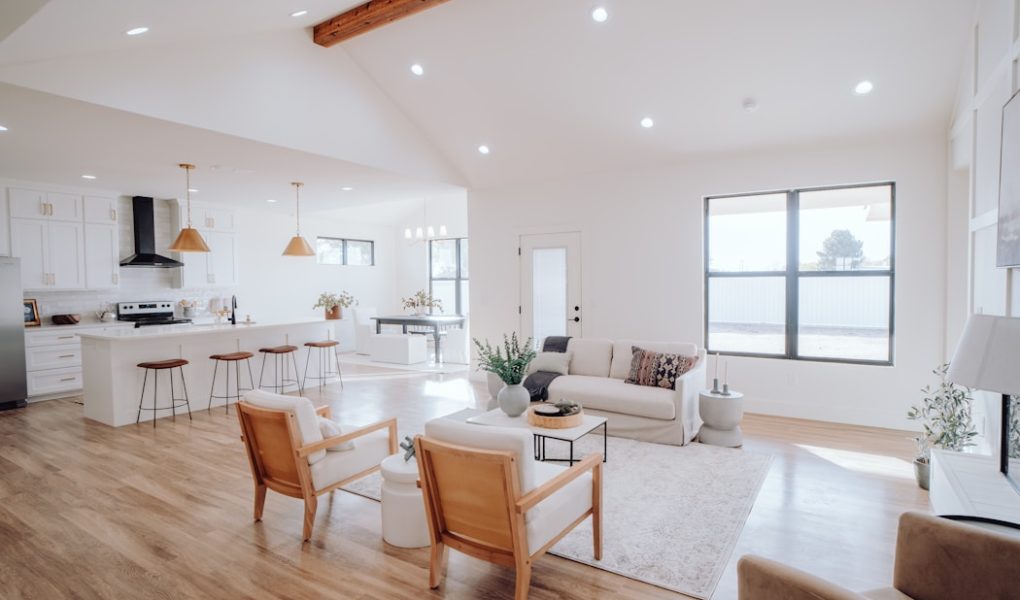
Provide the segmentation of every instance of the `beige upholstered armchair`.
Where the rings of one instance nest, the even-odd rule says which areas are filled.
[[[415,444],[431,542],[430,588],[439,588],[447,546],[477,558],[516,569],[515,600],[525,600],[529,593],[532,564],[559,540],[587,518],[592,517],[595,559],[601,558],[601,491],[602,455],[590,455],[570,468],[534,461],[532,433],[525,429],[482,426],[441,418],[426,423],[425,436],[416,437]]]
[[[255,485],[254,520],[261,521],[267,488],[287,496],[302,499],[305,505],[303,540],[310,540],[316,512],[318,496],[332,491],[352,481],[378,470],[382,459],[397,452],[396,419],[390,419],[335,436],[323,438],[317,416],[330,417],[329,407],[314,408],[309,399],[254,390],[246,393],[243,400],[237,404],[237,413]],[[327,451],[352,443],[355,447],[340,451]]]
[[[738,564],[739,600],[1003,600],[1020,598],[1020,538],[925,514],[907,512],[900,517],[894,569],[893,586],[858,594],[798,570],[761,557],[750,555],[742,557]]]

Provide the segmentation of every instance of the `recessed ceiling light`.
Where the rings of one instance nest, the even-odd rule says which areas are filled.
[[[864,95],[868,94],[873,91],[874,87],[872,82],[868,80],[863,80],[856,85],[854,89],[855,94],[860,95]]]
[[[81,178],[88,180],[95,180],[97,176],[89,174],[88,174],[85,174],[81,175]]]
[[[490,148],[486,145],[480,145],[478,148],[478,152],[484,155],[488,155],[490,152]]]
[[[189,187],[188,192],[193,193],[198,193],[199,191],[199,189],[194,188],[190,188]]]
[[[752,113],[758,110],[758,105],[757,101],[753,98],[748,97],[743,100],[742,105],[743,109],[747,112]]]
[[[274,199],[267,199],[267,202],[270,203],[275,203],[278,201]]]
[[[341,190],[346,192],[349,191],[353,191],[354,189],[353,187],[349,186],[345,186],[341,188]]]
[[[149,31],[149,27],[137,27],[129,30],[124,33],[130,36],[135,36],[143,34]]]
[[[654,122],[652,118],[649,117],[645,117],[641,119],[640,124],[643,128],[650,128],[654,126]]]
[[[292,17],[298,17],[306,15],[309,12],[306,10],[300,10],[293,12],[289,15]]]
[[[8,128],[6,126],[0,125],[0,132],[4,132],[8,131]]]
[[[424,73],[424,67],[420,64],[416,63],[411,65],[410,69],[413,74],[417,76],[422,76]]]
[[[591,13],[591,16],[593,20],[600,23],[605,22],[608,18],[608,12],[606,8],[600,6],[593,9]]]

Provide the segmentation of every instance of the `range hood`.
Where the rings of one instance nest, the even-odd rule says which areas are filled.
[[[126,267],[171,268],[183,266],[182,262],[155,253],[155,243],[153,197],[134,196],[133,201],[134,248],[135,254],[121,261],[119,266]]]

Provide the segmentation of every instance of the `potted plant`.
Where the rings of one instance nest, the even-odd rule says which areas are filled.
[[[488,341],[483,343],[477,339],[473,340],[479,354],[479,369],[494,374],[506,384],[497,394],[497,401],[502,411],[512,418],[523,414],[530,404],[530,393],[523,387],[522,383],[527,374],[529,364],[534,358],[536,354],[532,347],[532,342],[530,338],[522,347],[515,332],[508,338],[505,334],[502,346],[492,347]]]
[[[930,479],[930,452],[933,447],[958,452],[974,444],[973,439],[977,434],[972,417],[972,399],[970,390],[950,382],[945,377],[950,365],[944,364],[932,371],[941,380],[937,387],[926,386],[922,390],[924,396],[920,403],[911,407],[907,415],[909,419],[921,422],[922,430],[914,440],[917,444],[917,456],[914,461],[915,476],[920,487],[925,490],[929,489]]]
[[[420,290],[413,295],[407,298],[402,299],[403,308],[414,311],[416,315],[424,315],[431,309],[437,309],[442,313],[442,300],[435,298],[424,290]]]
[[[325,318],[328,320],[338,320],[342,318],[342,308],[348,308],[355,304],[355,299],[350,293],[343,291],[338,294],[327,292],[322,292],[313,308],[323,308],[325,311]]]

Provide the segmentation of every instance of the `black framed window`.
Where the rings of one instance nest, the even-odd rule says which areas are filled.
[[[317,263],[328,265],[374,266],[374,241],[326,237],[317,237],[316,242]]]
[[[442,301],[443,312],[447,314],[467,315],[469,310],[468,238],[452,238],[452,239],[430,240],[429,245],[429,261],[430,295]]]
[[[823,361],[892,365],[894,357],[895,217],[895,183],[880,183],[705,197],[705,334],[707,350],[712,353]]]

